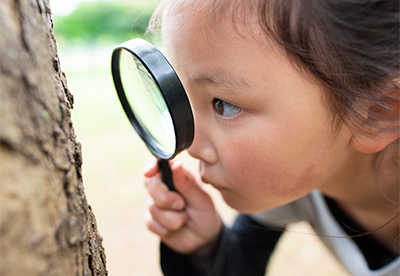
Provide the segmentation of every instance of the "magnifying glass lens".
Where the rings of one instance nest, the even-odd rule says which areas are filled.
[[[171,172],[168,161],[184,150],[191,146],[194,136],[194,122],[192,110],[184,88],[175,71],[171,65],[158,49],[145,40],[136,38],[125,42],[114,49],[112,55],[111,67],[114,84],[121,104],[131,124],[153,155],[157,157],[159,168],[163,182],[168,186],[170,190],[174,190]]]
[[[141,62],[136,57],[126,50],[122,50],[120,54],[120,73],[123,89],[130,106],[138,122],[145,132],[154,140],[151,144],[155,147],[157,151],[162,152],[167,156],[171,156],[175,153],[176,146],[175,131],[171,115],[161,92],[157,84],[154,80],[152,76]]]

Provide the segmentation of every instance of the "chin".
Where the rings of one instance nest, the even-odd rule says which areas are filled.
[[[222,193],[222,196],[226,204],[237,211],[244,214],[251,214],[263,211],[266,208],[258,208],[253,204],[250,203],[243,200],[235,200],[227,196]]]

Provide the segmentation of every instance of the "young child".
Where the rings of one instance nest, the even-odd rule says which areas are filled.
[[[328,247],[352,275],[400,275],[399,245],[399,5],[398,1],[354,0],[164,0],[160,4],[155,17],[161,21],[163,41],[167,57],[177,72],[189,96],[195,118],[195,139],[188,152],[200,161],[201,180],[219,190],[227,204],[241,213],[231,229],[224,226],[209,196],[191,174],[178,162],[171,162],[174,182],[177,192],[172,192],[162,183],[155,160],[148,163],[145,170],[145,184],[153,201],[149,209],[147,227],[161,238],[161,265],[165,275],[251,275],[264,275],[268,260],[287,223],[303,220],[309,221]]]

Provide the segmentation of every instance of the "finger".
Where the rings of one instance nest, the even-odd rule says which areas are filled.
[[[175,192],[170,191],[166,185],[160,180],[160,173],[155,176],[150,178],[145,178],[145,186],[154,202],[158,207],[166,209],[177,210],[182,210],[185,206],[185,202],[182,196]]]
[[[172,164],[171,170],[173,177],[174,184],[176,189],[185,199],[187,204],[191,205],[192,207],[204,209],[207,206],[214,208],[210,196],[206,193],[192,174],[192,173],[187,170],[183,167],[181,162],[177,161]]]
[[[162,209],[157,206],[153,203],[148,209],[153,219],[154,220],[161,225],[161,226],[170,231],[175,231],[181,228],[186,223],[187,219],[186,213],[185,212],[181,212],[173,211]]]
[[[159,171],[158,167],[157,160],[153,155],[152,157],[148,158],[145,163],[143,172],[145,177],[150,177],[155,176],[155,174]]]
[[[167,235],[168,231],[167,229],[160,224],[155,220],[153,218],[148,209],[147,209],[145,213],[145,215],[146,225],[149,230],[155,234],[161,237]]]

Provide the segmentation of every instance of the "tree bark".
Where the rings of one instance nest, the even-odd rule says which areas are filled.
[[[104,249],[102,245],[102,239],[97,230],[95,218],[87,202],[83,187],[81,166],[82,162],[81,144],[76,140],[69,110],[73,107],[73,97],[68,89],[65,76],[61,69],[52,27],[51,12],[48,0],[1,0],[0,5],[0,175],[0,274],[4,276],[13,275],[107,275]]]

